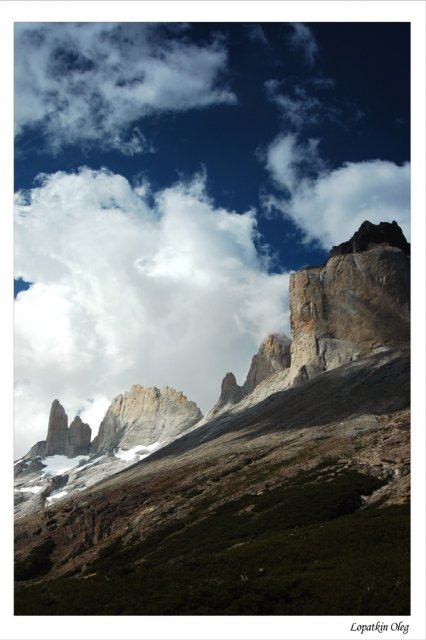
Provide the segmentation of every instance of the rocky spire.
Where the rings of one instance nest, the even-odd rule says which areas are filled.
[[[264,339],[257,354],[253,355],[250,368],[243,386],[243,397],[252,392],[257,385],[270,375],[279,370],[287,368],[290,366],[291,357],[290,353],[291,347],[291,342],[287,336],[283,334],[271,334]]]
[[[56,455],[64,455],[69,457],[73,457],[90,453],[91,439],[91,429],[89,425],[82,422],[79,416],[75,417],[68,429],[68,418],[63,407],[56,398],[52,404],[49,418],[47,436],[45,441],[40,441],[33,446],[24,458],[34,460],[35,458]]]
[[[242,398],[242,388],[237,383],[235,376],[232,372],[228,372],[222,381],[221,386],[221,390],[220,397],[218,403],[221,406],[238,403]]]
[[[59,454],[66,455],[65,453],[69,447],[68,417],[63,407],[57,399],[55,399],[52,404],[48,424],[48,431],[46,441],[46,451],[45,455],[49,456]]]
[[[218,402],[208,415],[213,416],[221,412],[225,407],[236,404],[254,390],[258,384],[278,370],[285,369],[290,366],[290,356],[291,342],[288,337],[283,334],[271,334],[265,338],[260,347],[258,353],[253,356],[247,377],[243,385],[239,386],[236,381],[234,374],[230,372],[225,375],[221,385],[221,393]]]
[[[76,415],[69,428],[69,449],[67,455],[71,457],[78,455],[88,454],[90,449],[91,434],[92,430],[88,424],[82,422],[80,417]]]

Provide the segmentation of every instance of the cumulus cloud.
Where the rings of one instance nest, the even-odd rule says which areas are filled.
[[[401,165],[379,159],[355,163],[349,162],[333,170],[327,169],[322,164],[318,152],[318,139],[302,145],[293,134],[279,135],[270,145],[266,154],[266,166],[275,184],[281,191],[283,195],[264,194],[264,205],[268,214],[277,209],[292,220],[303,233],[304,242],[318,241],[325,250],[351,237],[365,219],[375,223],[396,220],[406,236],[410,239],[410,163]]]
[[[288,38],[289,43],[291,48],[296,51],[299,51],[303,54],[306,64],[312,67],[315,62],[319,52],[319,48],[313,33],[311,29],[306,24],[300,23],[289,23],[292,31]]]
[[[41,176],[32,190],[16,193],[15,275],[33,283],[30,289],[19,294],[15,303],[16,453],[21,456],[36,441],[45,437],[50,404],[55,397],[63,403],[71,419],[79,411],[95,432],[111,398],[137,382],[146,386],[172,386],[183,391],[205,411],[216,402],[223,374],[232,369],[241,382],[261,339],[271,331],[288,331],[288,274],[268,274],[267,251],[262,251],[254,211],[238,213],[217,207],[206,193],[204,176],[198,175],[188,183],[180,182],[160,192],[151,193],[147,184],[131,186],[123,176],[84,168],[75,174],[59,173]]]
[[[161,113],[206,107],[215,104],[234,104],[237,98],[226,85],[224,78],[227,67],[227,50],[219,37],[201,45],[190,41],[186,25],[159,25],[147,23],[83,23],[27,24],[18,22],[15,26],[15,126],[18,135],[38,126],[50,151],[59,151],[65,144],[78,144],[86,148],[97,144],[104,149],[117,149],[127,156],[153,150],[136,124],[141,118],[154,113]]]

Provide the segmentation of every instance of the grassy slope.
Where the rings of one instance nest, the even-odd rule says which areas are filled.
[[[303,472],[280,487],[255,495],[247,495],[212,512],[207,502],[184,521],[176,521],[142,541],[136,539],[124,547],[121,539],[116,539],[99,553],[97,559],[83,574],[49,581],[22,583],[15,600],[15,614],[34,615],[320,615],[409,615],[410,558],[409,553],[409,505],[361,509],[363,495],[368,495],[381,485],[379,480],[340,467],[333,461],[328,461],[314,470]],[[25,579],[29,577],[27,565]]]

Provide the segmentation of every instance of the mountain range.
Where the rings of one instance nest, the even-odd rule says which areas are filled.
[[[57,398],[53,401],[45,440],[35,444],[23,458],[15,462],[15,492],[16,614],[256,615],[408,615],[410,606],[409,504],[410,482],[410,248],[397,223],[363,224],[350,240],[332,249],[325,265],[305,267],[290,276],[291,339],[283,334],[268,335],[253,358],[245,382],[240,386],[230,371],[224,376],[216,405],[203,416],[197,405],[175,389],[135,386],[113,399],[92,441],[90,428],[77,415],[68,427],[68,416]]]

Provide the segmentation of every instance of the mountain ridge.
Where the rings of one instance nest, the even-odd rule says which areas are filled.
[[[410,493],[410,411],[409,258],[406,251],[383,241],[387,227],[376,230],[364,224],[360,253],[343,250],[321,267],[308,267],[293,274],[290,295],[292,342],[283,339],[278,369],[274,371],[273,356],[280,338],[272,337],[253,359],[247,378],[253,388],[243,398],[233,375],[225,376],[216,414],[205,416],[166,441],[137,447],[140,455],[122,461],[119,456],[133,455],[132,425],[140,422],[145,399],[151,416],[161,414],[158,388],[143,392],[138,405],[138,387],[114,399],[102,436],[100,450],[91,457],[76,456],[80,465],[52,477],[31,500],[18,494],[15,530],[16,614],[179,615],[183,614],[356,615],[405,615],[410,609],[409,503]],[[16,473],[28,493],[43,470],[43,460],[16,462]],[[64,433],[64,411],[55,405],[60,433]],[[184,395],[170,389],[169,397],[189,405]],[[263,355],[267,355],[265,377],[257,375]],[[155,420],[147,425],[147,438],[155,438]],[[34,464],[30,481],[24,465]],[[190,405],[192,418],[199,416]]]

